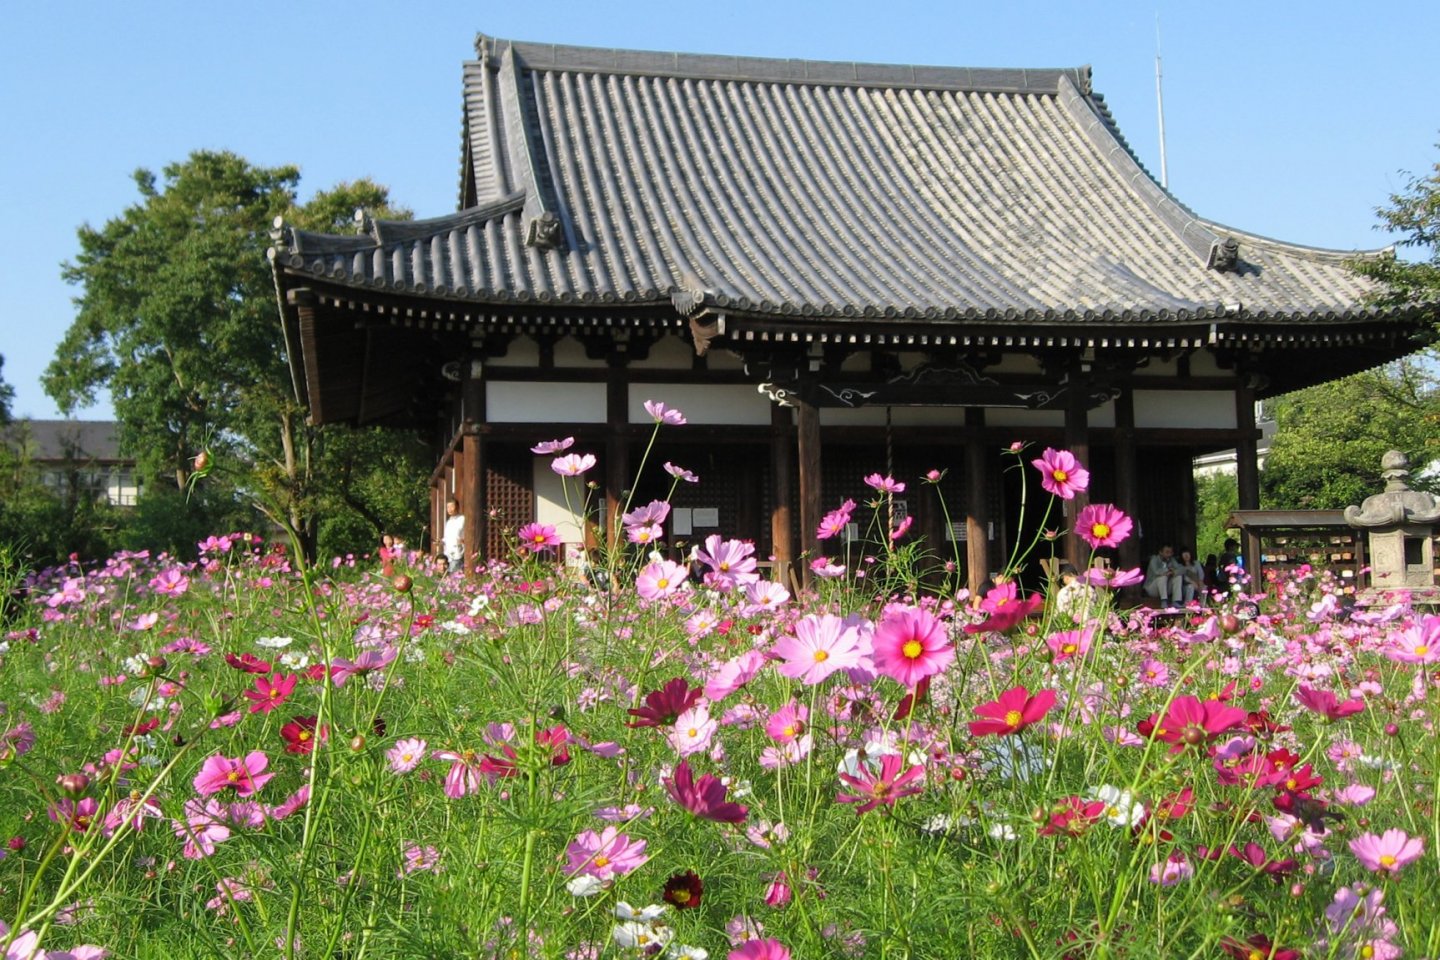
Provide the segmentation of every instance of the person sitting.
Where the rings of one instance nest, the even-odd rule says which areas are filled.
[[[1183,601],[1187,603],[1198,600],[1203,606],[1206,598],[1206,576],[1204,567],[1196,561],[1195,557],[1189,549],[1182,549],[1179,558],[1179,565],[1182,578]]]
[[[1056,595],[1055,606],[1057,611],[1069,617],[1078,624],[1084,624],[1089,617],[1094,598],[1094,592],[1090,585],[1081,579],[1078,569],[1072,563],[1064,562],[1058,566],[1058,578],[1063,585]]]
[[[1144,590],[1147,595],[1160,600],[1167,605],[1180,603],[1183,599],[1182,575],[1179,564],[1174,557],[1174,548],[1166,543],[1148,562],[1144,586]]]

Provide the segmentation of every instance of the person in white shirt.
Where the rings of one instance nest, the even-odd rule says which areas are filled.
[[[464,539],[465,517],[460,511],[458,500],[454,496],[446,499],[446,519],[443,532],[443,553],[447,560],[449,574],[464,569]]]
[[[1162,546],[1157,554],[1151,557],[1147,566],[1144,590],[1151,597],[1160,599],[1162,602],[1178,604],[1183,601],[1182,586],[1183,579],[1179,563],[1175,560],[1173,547],[1167,544]]]

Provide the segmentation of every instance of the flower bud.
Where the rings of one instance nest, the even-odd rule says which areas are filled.
[[[367,741],[363,735],[357,734],[349,741],[349,749],[353,752],[357,753],[361,752],[365,749]]]
[[[146,664],[149,671],[157,674],[162,672],[167,668],[168,664],[167,660],[163,656],[157,655],[153,655],[146,660]]]
[[[1383,729],[1385,735],[1392,737],[1397,736],[1399,732],[1399,726],[1392,722],[1386,724]]]
[[[403,594],[411,591],[413,584],[412,578],[409,575],[401,574],[394,577],[392,581],[392,585],[396,591]]]
[[[56,781],[62,792],[73,798],[79,798],[87,792],[91,782],[89,776],[83,773],[71,773],[58,776]]]

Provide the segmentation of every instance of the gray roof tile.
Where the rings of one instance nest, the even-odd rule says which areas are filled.
[[[450,216],[415,222],[368,222],[365,237],[329,237],[292,230],[274,255],[279,268],[343,285],[478,302],[552,301],[561,303],[666,302],[677,290],[703,291],[705,303],[776,316],[953,318],[1109,316],[1143,321],[1177,315],[1352,316],[1369,286],[1344,267],[1349,254],[1279,243],[1202,219],[1160,188],[1138,162],[1090,82],[1090,70],[979,70],[646,53],[509,42],[481,37],[480,59],[465,66],[467,187],[475,205]],[[1205,265],[1212,246],[1231,236],[1239,241],[1239,270],[1221,273]],[[532,220],[557,215],[563,240],[558,246],[527,245]]]

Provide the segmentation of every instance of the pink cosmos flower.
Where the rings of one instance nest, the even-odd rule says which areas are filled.
[[[533,522],[520,527],[517,532],[517,536],[522,547],[534,553],[539,553],[551,547],[558,545],[561,541],[555,526]]]
[[[846,499],[839,508],[826,514],[822,519],[818,527],[816,537],[821,540],[829,539],[842,533],[851,520],[851,516],[856,506],[855,500]]]
[[[1381,651],[1386,657],[1396,662],[1423,664],[1429,664],[1440,661],[1440,616],[1425,616],[1420,624],[1412,625],[1399,632]]]
[[[909,530],[913,524],[914,516],[908,515],[889,533],[889,539],[893,542],[902,539]]]
[[[1421,857],[1424,852],[1424,843],[1421,837],[1410,837],[1401,829],[1390,829],[1378,836],[1372,833],[1366,833],[1350,841],[1348,845],[1351,851],[1367,869],[1378,872],[1393,874]]]
[[[1186,859],[1182,852],[1176,851],[1170,855],[1167,859],[1152,866],[1149,872],[1149,881],[1163,886],[1174,886],[1194,875],[1194,868]]]
[[[1018,686],[1005,691],[995,700],[973,708],[973,712],[983,719],[969,722],[971,734],[978,737],[990,734],[1007,735],[1016,733],[1041,719],[1056,703],[1056,691],[1052,689],[1042,689],[1032,696],[1024,686]]]
[[[531,448],[532,452],[537,455],[550,455],[562,453],[574,444],[574,437],[565,437],[567,438],[541,442]]]
[[[1314,689],[1301,684],[1294,694],[1294,699],[1307,709],[1320,714],[1332,721],[1356,714],[1364,710],[1365,704],[1363,700],[1353,699],[1341,703],[1331,691]]]
[[[799,679],[807,685],[819,684],[836,671],[859,666],[871,652],[869,639],[865,637],[857,623],[829,614],[817,615],[811,614],[794,623],[794,636],[783,636],[774,644],[773,653],[785,662],[777,668],[782,675]]]
[[[583,875],[592,876],[603,882],[625,874],[639,867],[650,858],[645,855],[646,841],[642,840],[633,841],[614,826],[606,826],[598,836],[594,831],[583,831],[568,846],[566,852],[568,860],[565,870],[570,876]]]
[[[243,692],[243,697],[251,702],[249,713],[268,713],[286,702],[294,689],[298,678],[295,674],[273,675],[257,677],[254,687]]]
[[[750,940],[741,944],[727,955],[727,960],[791,960],[791,952],[777,940],[771,939]]]
[[[718,702],[745,685],[757,674],[765,662],[764,656],[759,651],[751,650],[719,666],[707,679],[704,689],[704,696],[712,702]]]
[[[665,500],[653,500],[648,504],[622,515],[622,523],[627,527],[631,526],[663,524],[671,512],[671,505]]]
[[[552,462],[552,470],[560,476],[577,477],[585,473],[596,465],[596,457],[592,454],[567,454],[556,458]]]
[[[746,599],[745,616],[752,616],[783,607],[790,600],[790,593],[781,584],[767,580],[758,580],[746,586]]]
[[[1090,585],[1101,586],[1116,589],[1140,583],[1145,578],[1140,568],[1133,568],[1129,570],[1116,570],[1108,568],[1093,567],[1086,570],[1083,575],[1084,581]]]
[[[777,743],[788,743],[802,736],[806,732],[809,710],[804,705],[791,701],[770,715],[764,728],[768,736]]]
[[[863,478],[864,483],[881,493],[894,494],[904,493],[907,484],[896,480],[890,476],[883,476],[878,473],[873,473]]]
[[[1224,733],[1245,728],[1248,717],[1246,711],[1229,706],[1217,700],[1200,700],[1192,694],[1174,698],[1164,719],[1150,726],[1153,738],[1172,744],[1171,753],[1181,752],[1187,746],[1198,747],[1209,743]]]
[[[890,609],[876,626],[871,640],[875,670],[908,688],[914,687],[921,680],[944,671],[954,660],[955,652],[943,623],[928,611],[917,607]]]
[[[1115,547],[1129,536],[1133,527],[1132,520],[1122,511],[1111,504],[1089,504],[1080,511],[1076,519],[1075,530],[1094,550],[1104,547]]]
[[[681,480],[690,483],[697,483],[700,478],[687,469],[667,461],[663,465],[664,470],[677,480]]]
[[[264,786],[275,774],[263,772],[268,765],[268,757],[263,751],[253,751],[242,758],[230,759],[218,754],[206,759],[193,782],[194,789],[203,796],[210,796],[226,789],[233,789],[238,797],[249,797]]]
[[[424,757],[427,746],[426,740],[418,738],[406,738],[398,741],[386,754],[391,770],[397,774],[403,774],[412,771]]]
[[[1073,499],[1076,494],[1087,490],[1089,476],[1088,472],[1076,459],[1071,452],[1047,447],[1041,457],[1031,463],[1042,475],[1042,487],[1051,494],[1065,500]]]
[[[685,425],[687,421],[684,415],[677,409],[669,407],[662,401],[646,400],[643,404],[645,410],[651,416],[655,423],[674,426]]]
[[[174,597],[179,597],[188,591],[189,581],[180,567],[172,567],[166,569],[148,582],[151,590],[160,595]]]
[[[336,687],[342,686],[351,676],[363,676],[386,667],[395,659],[397,652],[394,647],[387,644],[383,650],[365,650],[353,660],[337,657],[331,661],[330,678]]]
[[[924,783],[915,784],[915,780],[923,780],[924,770],[920,765],[911,765],[902,772],[901,768],[905,761],[899,754],[886,754],[879,758],[879,770],[874,769],[873,761],[860,764],[856,776],[842,770],[838,777],[857,792],[853,793],[839,792],[836,797],[836,803],[857,803],[856,814],[862,814],[882,804],[892,806],[900,798],[921,792]]]
[[[678,716],[674,725],[670,730],[669,737],[672,747],[683,757],[708,749],[715,731],[718,725],[717,721],[711,718],[707,707],[703,705],[696,705]]]
[[[475,750],[467,750],[462,752],[448,751],[437,751],[432,754],[433,759],[447,760],[451,762],[451,766],[446,775],[443,790],[445,796],[456,799],[478,791],[480,787],[481,758]]]
[[[175,835],[185,841],[182,853],[186,859],[199,859],[213,855],[216,845],[229,839],[231,834],[229,827],[225,825],[228,811],[216,800],[190,799],[184,805],[185,819],[173,821]]]
[[[696,558],[710,568],[704,576],[705,585],[722,593],[727,593],[739,586],[744,586],[758,581],[757,562],[753,557],[754,544],[739,540],[724,540],[718,533],[706,537],[704,548],[696,553]]]
[[[1046,645],[1052,651],[1054,662],[1058,663],[1074,658],[1083,658],[1091,648],[1093,632],[1090,628],[1077,630],[1057,632],[1046,638]]]
[[[651,544],[664,538],[664,528],[658,524],[629,526],[625,528],[627,541],[634,544]]]
[[[675,594],[687,581],[688,571],[685,566],[666,560],[658,560],[649,564],[640,571],[636,581],[636,591],[642,599],[652,602]]]
[[[726,823],[743,823],[748,813],[748,807],[726,800],[727,788],[721,780],[710,774],[704,774],[696,781],[686,759],[676,766],[672,776],[662,781],[665,788],[675,802],[694,815],[703,819]]]
[[[815,575],[824,579],[834,579],[844,576],[847,568],[842,564],[836,564],[828,558],[821,556],[811,561],[810,568]]]

